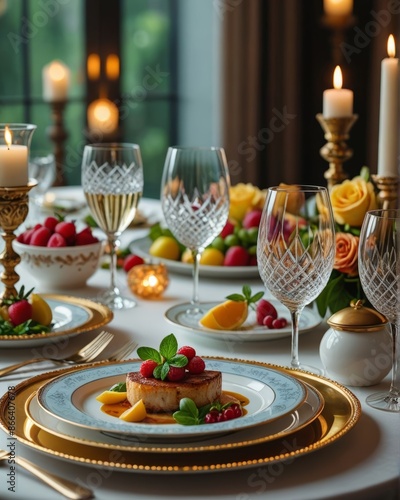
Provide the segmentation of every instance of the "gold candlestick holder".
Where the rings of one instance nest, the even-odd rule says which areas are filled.
[[[349,132],[352,127],[358,118],[358,114],[347,117],[326,118],[321,114],[317,114],[316,117],[324,132],[324,136],[327,142],[320,150],[321,157],[329,162],[329,169],[323,174],[327,182],[329,191],[333,185],[340,183],[348,177],[343,168],[343,163],[353,156],[353,152],[348,146],[346,141],[349,137]]]
[[[56,165],[56,178],[54,184],[56,186],[61,186],[65,185],[65,174],[64,170],[65,152],[64,144],[68,136],[68,132],[65,130],[63,117],[66,104],[66,101],[54,101],[50,103],[51,107],[53,124],[47,128],[47,132],[48,136],[54,144],[54,153]]]
[[[374,184],[378,190],[378,199],[379,207],[383,209],[389,209],[398,207],[398,197],[399,177],[375,175],[371,175]]]
[[[0,299],[7,299],[18,294],[15,285],[19,280],[19,275],[15,272],[15,268],[19,263],[21,259],[19,255],[14,251],[12,243],[16,236],[14,232],[25,220],[27,216],[29,208],[29,198],[28,194],[31,189],[37,185],[36,179],[31,179],[26,186],[8,187],[0,187],[0,226],[2,230],[1,235],[5,243],[5,247],[0,256],[0,262],[3,266],[3,271],[1,275],[1,282],[5,285],[5,289],[0,295]]]

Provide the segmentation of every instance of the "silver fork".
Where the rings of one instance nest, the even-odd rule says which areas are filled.
[[[125,344],[119,349],[106,359],[106,361],[120,361],[124,359],[126,357],[136,348],[138,344],[134,341],[129,341],[129,342]]]
[[[0,370],[0,377],[5,375],[27,365],[44,361],[52,361],[56,363],[67,364],[77,364],[89,362],[96,358],[106,347],[114,337],[112,333],[105,331],[103,331],[88,344],[75,353],[68,357],[60,359],[56,358],[36,358],[24,361],[20,363],[9,366]]]
[[[85,487],[80,486],[73,482],[58,476],[43,469],[24,458],[20,456],[13,458],[15,462],[42,480],[51,487],[71,500],[81,500],[93,498],[93,492]],[[0,449],[0,460],[6,460],[10,459],[8,452]]]

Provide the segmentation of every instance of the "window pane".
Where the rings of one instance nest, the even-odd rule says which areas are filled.
[[[170,2],[163,0],[150,1],[146,0],[123,0],[121,9],[122,21],[122,57],[123,61],[122,84],[123,91],[131,94],[151,92],[161,92],[169,90],[171,81],[169,77],[170,57]]]
[[[0,80],[0,96],[3,98],[7,96],[21,96],[23,93],[23,83],[22,60],[24,47],[26,47],[27,37],[22,35],[20,29],[20,24],[22,16],[22,2],[15,0],[12,2],[7,2],[0,16],[0,33],[2,33],[0,48],[0,60],[2,64],[3,71]],[[3,117],[0,122],[6,121]]]
[[[31,38],[30,47],[31,93],[33,97],[42,97],[42,70],[45,65],[56,59],[63,61],[71,70],[71,84],[69,94],[71,98],[84,96],[85,73],[84,56],[85,50],[84,25],[84,5],[83,0],[76,0],[72,2],[60,3],[56,1],[29,0],[29,17],[36,30],[35,35]]]
[[[160,190],[161,176],[166,153],[169,143],[169,134],[170,104],[167,102],[154,102],[145,102],[137,104],[132,107],[131,111],[123,122],[123,134],[126,141],[140,144],[144,167],[144,195],[153,198],[159,198],[160,194]]]
[[[121,81],[122,97],[120,107],[121,126],[124,140],[138,143],[141,148],[144,166],[144,196],[159,198],[161,177],[166,151],[172,140],[171,117],[173,106],[173,81],[171,65],[171,22],[172,10],[170,1],[162,0],[137,0],[133,2],[129,0],[122,0],[121,27],[122,66]]]

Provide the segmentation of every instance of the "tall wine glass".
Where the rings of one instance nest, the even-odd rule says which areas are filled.
[[[268,188],[259,228],[257,248],[257,256],[259,273],[267,289],[283,304],[290,310],[292,324],[291,366],[296,369],[300,368],[319,373],[317,368],[305,366],[299,363],[298,345],[299,320],[304,307],[316,299],[328,282],[334,264],[335,248],[334,221],[329,194],[326,188],[317,186],[294,185]]]
[[[400,321],[400,210],[388,209],[370,211],[365,216],[361,230],[359,246],[359,273],[362,286],[367,298],[377,310],[386,316],[391,325],[393,344],[392,354],[393,360],[391,385],[387,392],[378,392],[368,396],[366,400],[369,405],[378,409],[394,412],[400,412],[400,393],[399,372],[398,368],[399,362],[398,356],[400,351],[399,341]]]
[[[143,169],[140,149],[138,145],[126,143],[88,144],[84,149],[82,163],[82,185],[86,199],[92,214],[99,227],[106,233],[111,253],[111,282],[110,287],[103,295],[99,297],[99,301],[105,304],[112,309],[129,308],[135,306],[135,301],[130,298],[122,297],[116,283],[116,251],[118,247],[118,238],[135,217],[137,207],[143,191]]]
[[[167,225],[178,241],[191,250],[194,264],[193,271],[193,293],[190,307],[186,313],[197,317],[202,314],[198,296],[199,263],[202,251],[221,232],[228,218],[229,204],[229,188],[230,182],[225,153],[222,148],[214,147],[204,148],[182,147],[175,146],[168,149],[163,172],[161,187],[161,198],[163,214]]]

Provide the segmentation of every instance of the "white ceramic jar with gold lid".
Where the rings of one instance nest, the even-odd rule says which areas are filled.
[[[327,322],[330,327],[324,335],[320,344],[320,357],[328,377],[332,378],[345,385],[354,386],[370,386],[379,383],[390,371],[392,364],[392,357],[391,353],[392,345],[390,330],[386,317],[374,309],[363,307],[363,301],[352,301],[350,306],[332,315]]]

